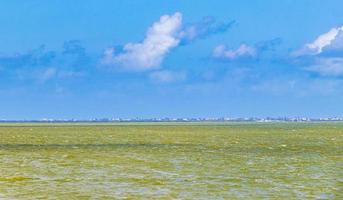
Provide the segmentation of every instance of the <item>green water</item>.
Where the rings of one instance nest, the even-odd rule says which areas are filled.
[[[221,124],[205,125],[197,124],[151,125],[147,124],[119,125],[37,125],[0,125],[0,199],[342,199],[343,189],[343,124],[336,123],[328,124],[305,124]]]

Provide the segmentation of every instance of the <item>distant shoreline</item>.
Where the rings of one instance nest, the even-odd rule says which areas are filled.
[[[178,125],[192,125],[196,126],[211,125],[223,126],[228,125],[256,125],[261,124],[259,125],[266,124],[264,125],[271,124],[269,125],[276,124],[334,124],[338,124],[343,123],[343,121],[262,121],[264,122],[258,121],[201,121],[175,122],[169,121],[171,122],[163,121],[164,122],[156,121],[143,121],[121,122],[102,122],[82,121],[66,122],[56,121],[52,122],[40,121],[14,121],[10,122],[10,121],[6,122],[0,121],[0,127],[14,127],[18,126],[22,127],[39,126],[128,126],[130,125],[135,126],[154,125],[158,126],[159,125],[164,126],[173,125],[177,126]]]

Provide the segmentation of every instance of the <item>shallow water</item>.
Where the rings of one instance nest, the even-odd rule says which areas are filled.
[[[314,199],[340,199],[343,190],[343,124],[268,124],[264,125],[254,124],[235,124],[231,125],[168,125],[162,126],[154,125],[72,126],[62,125],[18,127],[14,126],[0,127],[0,199],[116,199]]]

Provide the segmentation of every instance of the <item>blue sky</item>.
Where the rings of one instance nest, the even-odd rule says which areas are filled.
[[[105,0],[99,1],[83,0],[67,1],[55,0],[45,1],[31,0],[25,1],[0,1],[0,118],[11,119],[70,118],[84,119],[96,117],[220,117],[224,116],[233,117],[295,116],[314,117],[343,116],[343,22],[343,2],[339,0],[287,0],[281,1],[269,0],[253,1],[249,0],[233,1],[224,0],[212,1],[119,1]]]

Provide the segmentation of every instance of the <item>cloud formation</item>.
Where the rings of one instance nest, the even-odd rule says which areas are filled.
[[[48,51],[44,45],[40,46],[39,48],[31,50],[27,52],[5,55],[0,55],[0,65],[2,69],[2,74],[6,74],[7,78],[23,80],[35,80],[40,83],[44,83],[50,80],[55,79],[62,79],[80,77],[84,75],[85,67],[91,65],[90,59],[79,41],[74,40],[72,41],[68,41],[63,44],[62,51]]]
[[[340,77],[343,76],[343,56],[342,58],[343,50],[343,26],[339,27],[334,27],[329,31],[317,37],[313,42],[306,44],[300,49],[296,51],[292,54],[300,63],[304,62],[305,67],[303,67],[306,71],[310,71],[322,76]]]
[[[339,27],[337,27],[333,28],[329,31],[317,37],[313,42],[306,44],[302,48],[298,50],[293,53],[294,56],[317,55],[321,54],[325,51],[338,50],[343,50],[343,26]]]
[[[256,55],[257,51],[257,50],[255,47],[244,44],[242,44],[236,49],[229,49],[224,45],[219,45],[213,49],[213,56],[214,58],[223,59],[227,59],[232,60],[241,57],[253,57]]]
[[[148,30],[145,37],[142,42],[136,43],[129,43],[125,45],[121,51],[119,51],[112,47],[106,49],[101,60],[101,64],[108,66],[121,67],[128,70],[141,71],[154,69],[160,67],[161,64],[166,55],[174,48],[182,44],[185,45],[197,39],[204,38],[211,35],[227,31],[234,22],[224,23],[218,23],[213,17],[206,17],[201,22],[185,25],[183,23],[182,13],[177,12],[172,15],[164,15],[160,17],[159,21],[155,22]]]
[[[165,15],[161,16],[159,21],[154,23],[147,31],[145,39],[140,43],[129,43],[125,45],[122,53],[116,54],[114,48],[109,48],[104,52],[104,56],[101,63],[108,65],[121,65],[125,67],[137,70],[145,70],[155,68],[159,66],[165,56],[170,50],[178,45],[180,41],[178,37],[178,32],[181,27],[182,23],[182,14],[178,12],[172,15]]]
[[[343,58],[339,57],[331,57],[329,58],[320,58],[316,59],[315,63],[309,67],[306,68],[306,70],[318,73],[323,76],[333,76],[337,77],[339,76],[343,76]]]

